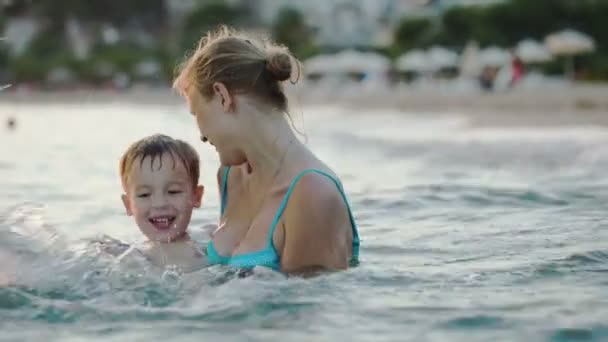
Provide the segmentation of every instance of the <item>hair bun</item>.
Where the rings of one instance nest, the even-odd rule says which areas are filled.
[[[291,76],[292,70],[292,61],[290,56],[286,53],[281,51],[271,53],[268,57],[266,67],[267,70],[272,77],[274,79],[278,81],[284,81],[288,80]]]

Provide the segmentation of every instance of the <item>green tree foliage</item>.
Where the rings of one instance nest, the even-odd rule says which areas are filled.
[[[608,15],[608,1],[604,0],[512,0],[492,5],[484,6],[450,7],[440,16],[438,27],[433,26],[429,20],[412,18],[404,19],[395,31],[395,46],[400,53],[415,48],[423,48],[433,44],[437,44],[459,49],[465,46],[468,41],[475,40],[483,46],[493,45],[512,47],[524,38],[532,38],[542,41],[548,34],[568,28],[578,30],[593,37],[597,46],[597,53],[579,58],[579,64],[585,65],[591,78],[598,78],[608,79],[608,26],[604,23]],[[560,62],[556,61],[554,65],[549,65],[546,70],[553,71],[560,70]]]
[[[188,50],[193,49],[206,32],[213,29],[222,24],[238,27],[247,24],[247,12],[242,8],[229,5],[221,1],[213,1],[196,9],[188,15],[185,19],[182,36],[182,48]]]
[[[395,32],[395,41],[406,50],[412,46],[419,47],[430,42],[423,38],[429,38],[431,43],[455,46],[463,46],[467,41],[475,40],[484,45],[492,44],[505,46],[512,45],[525,38],[533,38],[542,40],[546,35],[561,29],[570,28],[577,29],[593,36],[602,50],[608,49],[608,26],[604,22],[608,15],[608,0],[512,0],[506,2],[488,6],[453,7],[445,11],[440,18],[441,26],[437,32],[433,33],[433,27],[427,19],[405,19],[398,27]]]
[[[17,58],[11,58],[9,61],[9,68],[15,79],[31,81],[44,79],[47,71],[56,66],[70,64],[71,62],[67,48],[62,36],[54,34],[51,30],[42,31],[37,35],[23,55]]]
[[[66,19],[73,17],[91,21],[102,22],[109,22],[119,26],[124,25],[134,20],[136,20],[148,26],[155,24],[159,26],[161,25],[166,13],[163,0],[113,0],[93,1],[71,0],[55,0],[49,1],[44,0],[33,2],[33,11],[39,16],[49,18],[51,25],[51,29],[58,31],[62,29]]]
[[[299,11],[291,8],[283,8],[279,13],[276,20],[273,25],[272,32],[274,39],[278,42],[287,46],[298,58],[303,59],[307,58],[314,54],[318,53],[319,49],[314,42],[314,34],[311,28],[308,26],[304,17]]]
[[[403,20],[398,26],[395,31],[395,43],[399,49],[408,50],[415,48],[425,47],[431,42],[432,36],[434,30],[432,20],[425,18],[410,18],[412,19]]]

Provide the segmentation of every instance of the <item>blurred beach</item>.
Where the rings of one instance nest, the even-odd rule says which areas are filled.
[[[225,24],[244,29],[252,35],[271,38],[288,47],[301,62],[301,68],[294,68],[292,78],[300,81],[295,87],[285,82],[294,108],[329,105],[346,107],[357,113],[376,108],[388,108],[408,114],[427,115],[457,113],[471,117],[480,124],[522,125],[605,124],[604,113],[608,111],[608,30],[600,23],[608,14],[608,3],[600,1],[536,0],[399,0],[307,1],[273,0],[202,1],[156,0],[146,2],[112,0],[105,3],[38,2],[15,0],[0,4],[5,16],[0,17],[0,86],[0,102],[19,103],[135,102],[145,104],[173,104],[181,99],[169,88],[179,64],[205,32]]]
[[[458,93],[443,91],[438,88],[425,89],[402,87],[392,88],[388,87],[371,89],[362,87],[343,85],[344,88],[336,87],[324,97],[314,96],[322,91],[304,83],[294,86],[288,85],[289,99],[295,113],[305,115],[319,106],[334,106],[347,108],[352,111],[352,115],[358,115],[374,109],[388,109],[401,112],[405,115],[447,115],[454,114],[468,116],[478,125],[523,126],[580,125],[608,125],[608,84],[564,84],[557,86],[537,86],[531,89],[521,88],[503,92],[483,93]],[[142,86],[124,90],[82,90],[45,92],[24,90],[3,93],[0,97],[0,103],[13,104],[17,114],[20,104],[37,104],[54,103],[70,105],[98,103],[106,104],[117,103],[132,103],[147,106],[167,106],[182,105],[183,99],[170,88],[153,88]],[[8,117],[12,113],[6,112],[1,114]]]

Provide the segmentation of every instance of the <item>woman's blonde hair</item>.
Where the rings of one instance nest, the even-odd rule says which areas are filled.
[[[210,32],[201,39],[196,49],[179,68],[178,74],[172,86],[183,94],[189,88],[194,86],[202,95],[208,99],[213,95],[213,83],[222,82],[232,94],[241,93],[251,95],[282,111],[287,111],[287,100],[281,82],[291,79],[293,71],[297,68],[299,79],[300,62],[292,55],[288,49],[269,40],[251,36],[226,26],[221,26],[217,29]]]

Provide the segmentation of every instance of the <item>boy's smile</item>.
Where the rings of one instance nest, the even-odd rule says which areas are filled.
[[[175,222],[176,216],[172,215],[164,215],[162,216],[158,216],[149,218],[150,223],[152,223],[157,229],[161,230],[165,230],[169,229],[174,222]]]
[[[146,156],[143,160],[139,159],[135,161],[127,179],[126,194],[122,197],[128,214],[134,216],[137,224],[143,234],[153,241],[168,242],[178,240],[185,235],[194,208],[200,207],[203,190],[202,186],[194,187],[193,183],[189,176],[183,163],[180,158],[166,151],[160,156]]]

